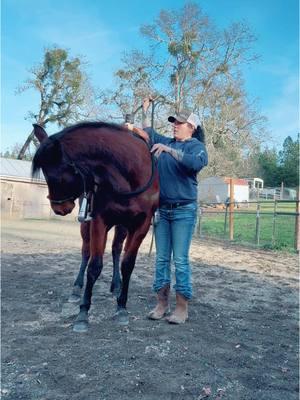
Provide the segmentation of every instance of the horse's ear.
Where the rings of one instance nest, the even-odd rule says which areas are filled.
[[[41,125],[37,124],[33,124],[33,129],[35,137],[39,140],[40,144],[41,143],[46,139],[48,138],[48,136],[45,130]]]

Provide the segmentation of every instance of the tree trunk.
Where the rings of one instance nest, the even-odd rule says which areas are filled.
[[[17,159],[22,160],[24,158],[26,151],[30,144],[33,140],[34,136],[34,130],[32,130],[32,131],[28,137],[27,138],[18,155]]]
[[[22,159],[24,158],[25,154],[31,143],[32,142],[37,148],[39,145],[39,143],[37,139],[34,134],[34,128],[27,138],[18,155],[17,159],[23,160]],[[46,125],[43,121],[43,118],[39,117],[39,118],[36,123],[43,127]]]

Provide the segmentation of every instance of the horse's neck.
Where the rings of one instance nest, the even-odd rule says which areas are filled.
[[[140,184],[145,180],[140,172],[144,166],[142,162],[142,158],[143,148],[141,143],[126,132],[120,132],[112,133],[97,131],[85,133],[85,141],[80,143],[75,150],[72,158],[81,160],[92,169],[105,170],[109,178],[114,184],[118,181],[120,186],[128,189]]]

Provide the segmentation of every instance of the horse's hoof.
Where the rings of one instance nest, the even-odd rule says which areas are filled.
[[[129,324],[129,319],[128,312],[124,309],[121,309],[117,310],[113,317],[113,319],[118,325],[125,326]]]
[[[80,310],[80,311],[74,323],[73,330],[75,332],[83,333],[88,331],[88,312],[85,310]]]
[[[73,327],[73,331],[79,333],[84,333],[88,331],[88,322],[86,321],[77,321],[79,322],[75,322]]]
[[[82,289],[78,286],[74,286],[72,293],[68,299],[68,302],[72,303],[76,303],[80,302],[81,297],[81,293]]]

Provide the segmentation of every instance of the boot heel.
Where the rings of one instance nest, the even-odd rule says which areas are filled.
[[[147,316],[148,319],[155,320],[159,320],[164,318],[165,317],[170,313],[170,309],[168,309],[162,313],[161,312],[157,312],[155,309],[151,311],[150,312]]]
[[[176,293],[176,306],[174,311],[171,315],[171,316],[167,318],[167,321],[171,324],[182,324],[186,322],[188,318],[188,299],[186,298],[182,295],[178,293]]]
[[[150,312],[147,316],[148,319],[155,320],[159,320],[165,317],[169,312],[169,301],[168,303],[170,289],[169,285],[167,285],[159,290],[157,293],[157,303],[156,307],[152,310]]]

